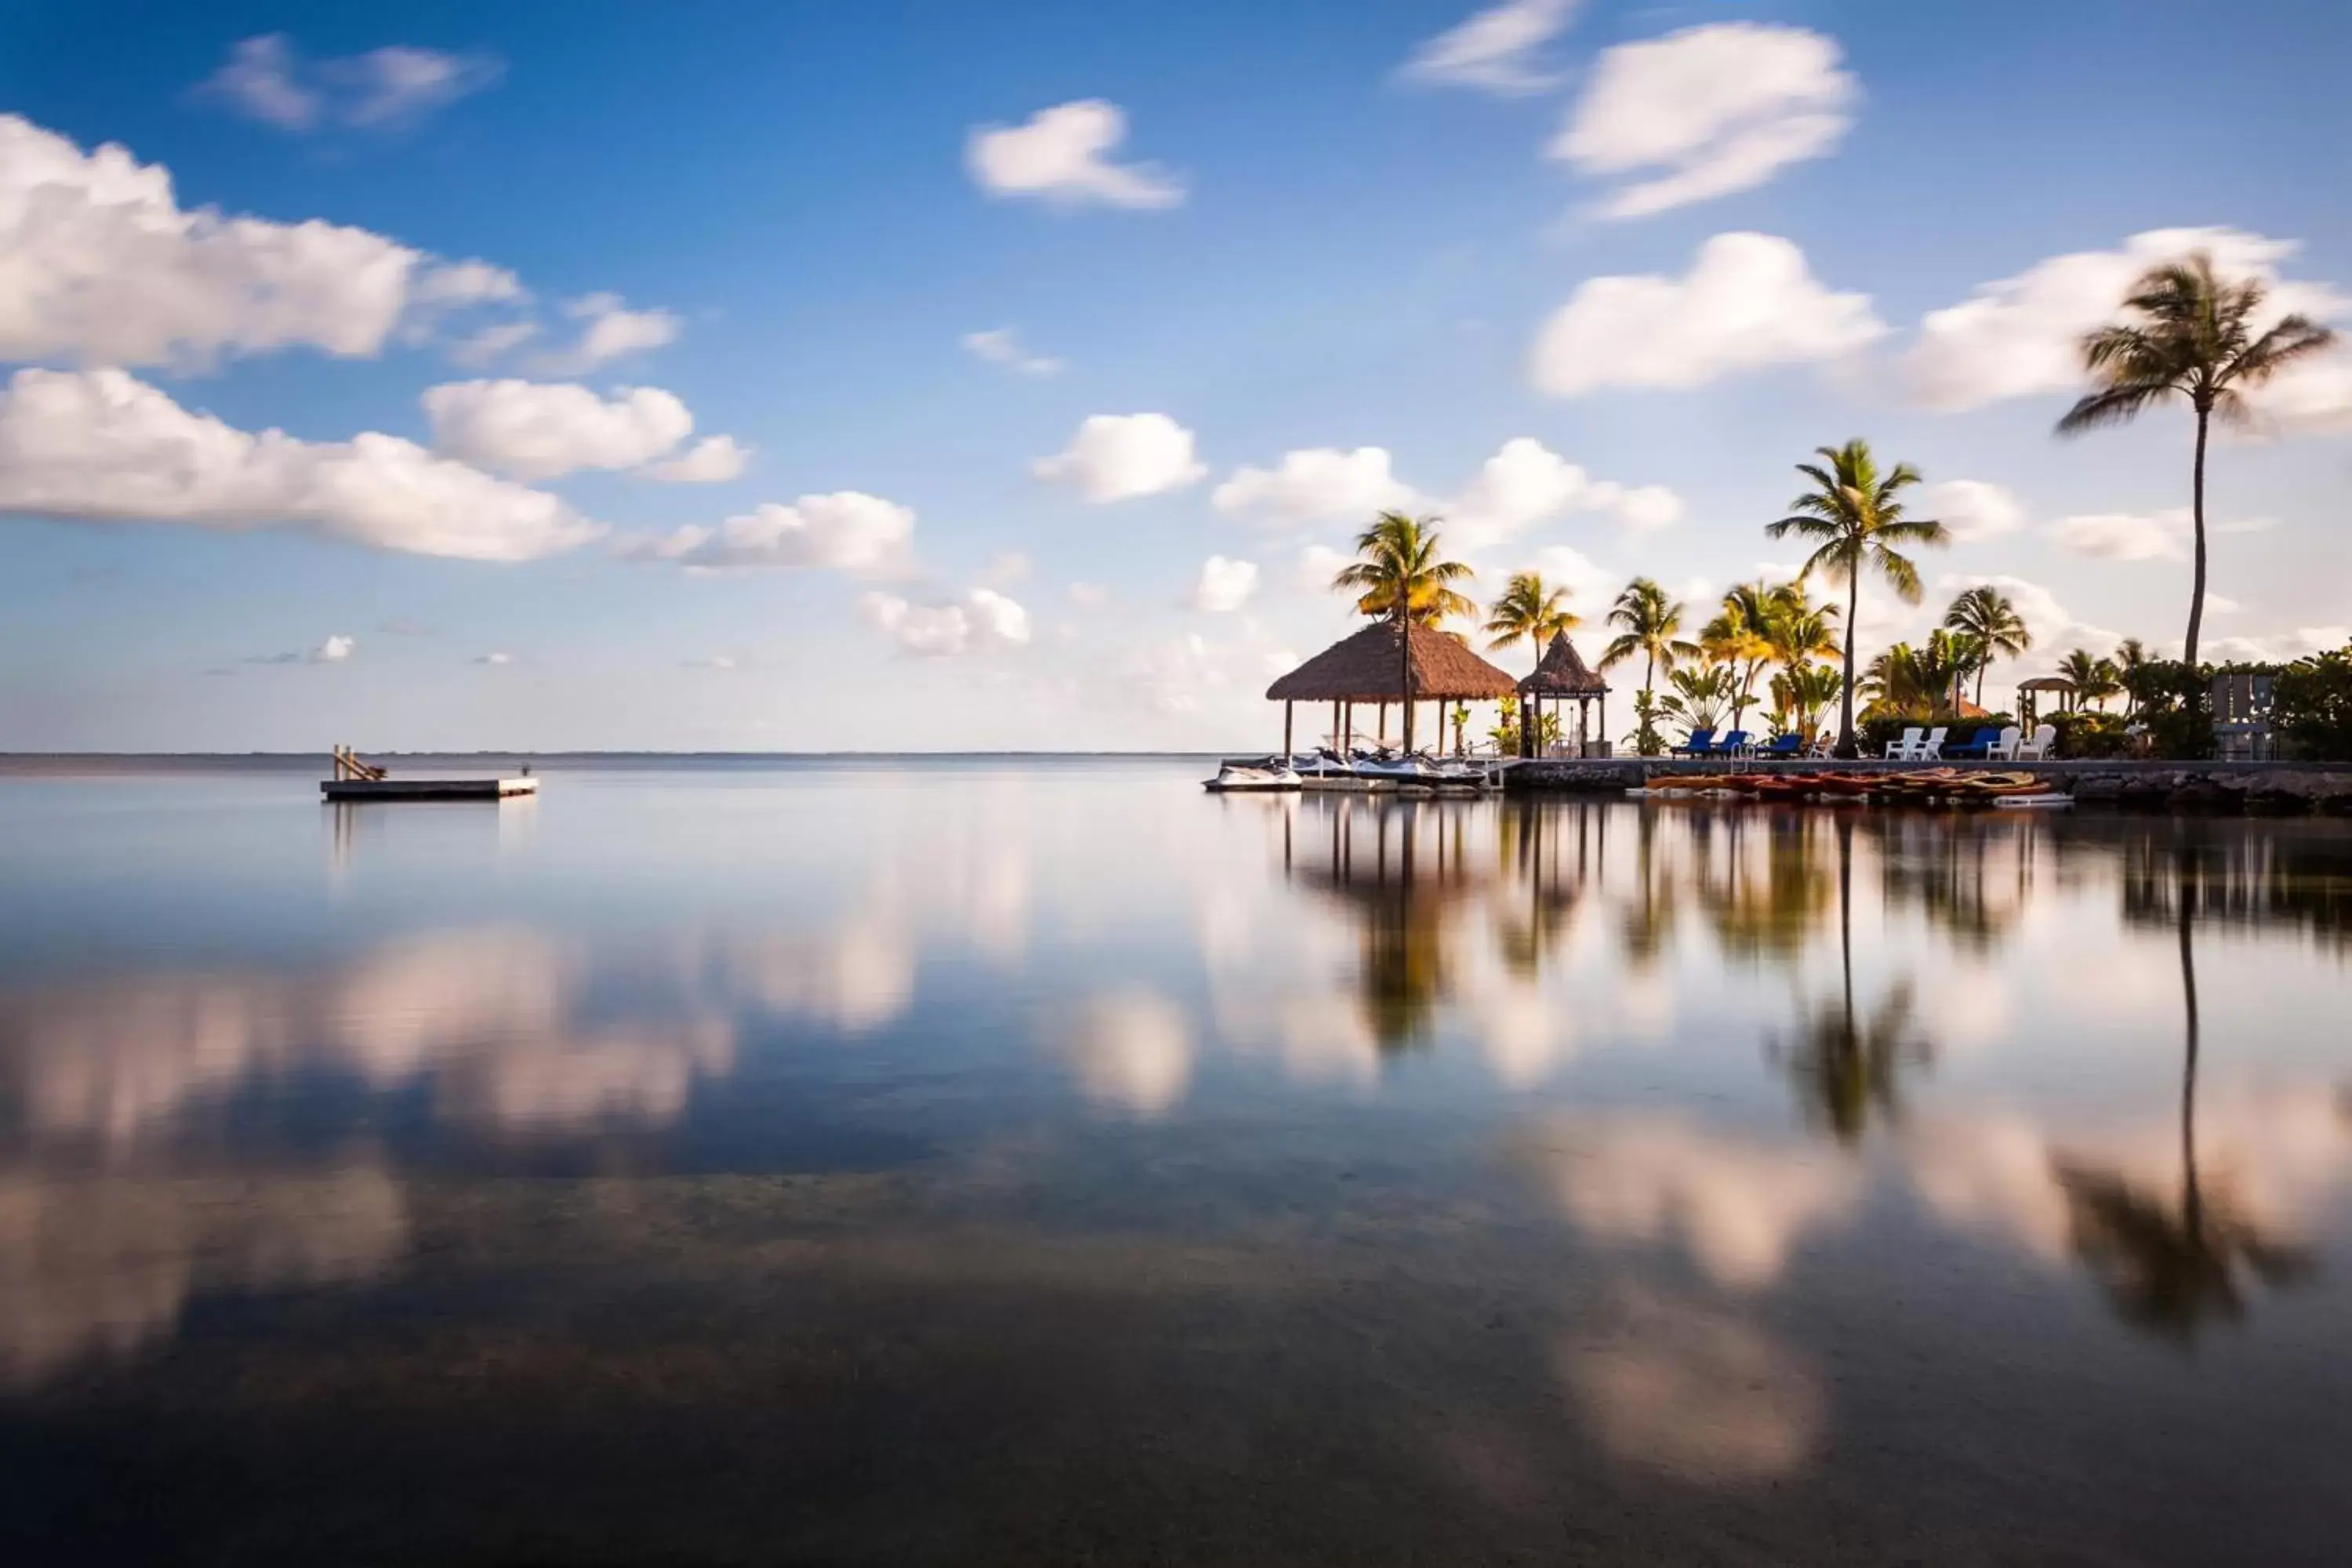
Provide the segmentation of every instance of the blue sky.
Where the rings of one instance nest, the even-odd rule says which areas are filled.
[[[1299,584],[1384,500],[1446,515],[1489,592],[1528,564],[1570,581],[1589,617],[1636,571],[1697,596],[1796,557],[1763,538],[1811,447],[1857,435],[1921,468],[1970,537],[1928,562],[1929,606],[1865,609],[1864,644],[1913,631],[1963,582],[2002,580],[2042,635],[2030,668],[2116,634],[2177,641],[2186,607],[2187,415],[2060,444],[2064,342],[2138,267],[2194,242],[2283,281],[2281,300],[2347,323],[2352,214],[2341,198],[2352,15],[2331,4],[2186,5],[1558,4],[1498,6],[1525,48],[1479,47],[1472,5],[404,6],[395,15],[300,6],[19,5],[0,31],[0,746],[15,748],[1234,746],[1266,739],[1268,671],[1347,631],[1345,605]],[[2352,626],[2342,499],[2352,463],[2352,363],[2337,353],[2276,392],[2263,433],[2217,449],[2209,653],[2296,653]]]

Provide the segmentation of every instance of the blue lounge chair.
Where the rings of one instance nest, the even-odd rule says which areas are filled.
[[[1755,751],[1754,756],[1759,759],[1791,759],[1801,755],[1804,745],[1802,736],[1790,731],[1779,736],[1767,745]]]
[[[1696,757],[1711,754],[1711,744],[1715,731],[1712,727],[1693,729],[1682,746],[1671,748],[1670,754],[1677,756]]]
[[[1739,756],[1749,749],[1751,742],[1750,734],[1743,730],[1735,730],[1718,739],[1703,755],[1728,758]]]
[[[1979,727],[1973,738],[1966,743],[1945,746],[1944,756],[1955,759],[1967,758],[1984,759],[1989,758],[1992,750],[2000,742],[2003,731],[2000,726]]]

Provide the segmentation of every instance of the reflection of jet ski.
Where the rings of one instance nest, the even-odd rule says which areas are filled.
[[[1217,793],[1258,792],[1262,793],[1298,791],[1302,786],[1302,778],[1287,758],[1270,757],[1254,760],[1228,760],[1222,763],[1216,777],[1203,782],[1204,789]]]

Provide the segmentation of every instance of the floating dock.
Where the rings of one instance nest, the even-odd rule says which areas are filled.
[[[331,779],[320,781],[321,795],[330,802],[381,801],[494,801],[537,795],[539,780],[531,776],[467,779]]]

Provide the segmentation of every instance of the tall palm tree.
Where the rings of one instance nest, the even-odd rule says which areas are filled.
[[[1800,575],[1820,571],[1829,581],[1848,586],[1843,655],[1844,678],[1838,755],[1855,756],[1853,733],[1854,643],[1859,583],[1865,571],[1876,571],[1906,603],[1916,603],[1922,594],[1916,564],[1895,547],[1907,543],[1943,545],[1950,537],[1939,521],[1906,517],[1898,494],[1921,479],[1917,471],[1906,462],[1881,477],[1866,442],[1855,437],[1841,447],[1816,448],[1828,465],[1800,464],[1798,468],[1816,487],[1790,502],[1791,514],[1767,525],[1768,535],[1776,539],[1792,531],[1817,545]]]
[[[1766,629],[1770,616],[1771,590],[1762,582],[1737,584],[1724,595],[1718,613],[1702,627],[1698,641],[1702,652],[1708,658],[1738,667],[1738,684],[1731,718],[1734,728],[1739,727],[1750,700],[1756,672],[1773,652]]]
[[[1395,511],[1384,511],[1357,538],[1358,561],[1342,569],[1334,578],[1333,587],[1358,595],[1356,607],[1361,615],[1390,619],[1398,628],[1405,749],[1412,749],[1413,714],[1412,666],[1409,624],[1433,626],[1451,616],[1474,616],[1477,607],[1450,584],[1469,580],[1474,574],[1467,564],[1441,557],[1436,518],[1415,519]]]
[[[1985,676],[1996,657],[2016,657],[2032,647],[2032,632],[2009,598],[1989,584],[1967,589],[1952,601],[1942,620],[1943,626],[1974,638],[1981,653],[1976,668],[1976,703],[1982,708]]]
[[[2148,406],[2178,397],[2188,401],[2197,417],[2192,476],[2193,584],[2184,650],[2186,663],[2196,665],[2207,582],[2205,473],[2210,421],[2217,416],[2229,424],[2246,424],[2251,416],[2242,391],[2261,385],[2292,363],[2322,350],[2335,340],[2333,331],[2300,314],[2288,314],[2256,334],[2267,290],[2259,279],[2229,283],[2217,278],[2210,253],[2200,251],[2145,272],[2122,304],[2126,318],[2088,332],[2080,343],[2084,369],[2095,385],[2060,419],[2055,429],[2062,437],[2130,421]]]
[[[2104,701],[2123,690],[2120,674],[2115,663],[2078,647],[2071,651],[2059,662],[2057,673],[2072,685],[2077,702],[2095,702],[2104,711]]]
[[[1481,628],[1490,636],[1489,648],[1496,651],[1525,639],[1534,647],[1538,664],[1552,637],[1581,625],[1581,618],[1568,608],[1569,590],[1549,587],[1538,572],[1524,572],[1512,574],[1502,595],[1489,608],[1489,618]]]
[[[1601,653],[1601,668],[1604,670],[1638,654],[1645,658],[1642,707],[1645,710],[1652,709],[1654,677],[1661,668],[1671,674],[1678,662],[1699,657],[1698,646],[1680,637],[1684,605],[1671,599],[1655,581],[1636,576],[1618,596],[1607,616],[1607,623],[1622,630]]]

